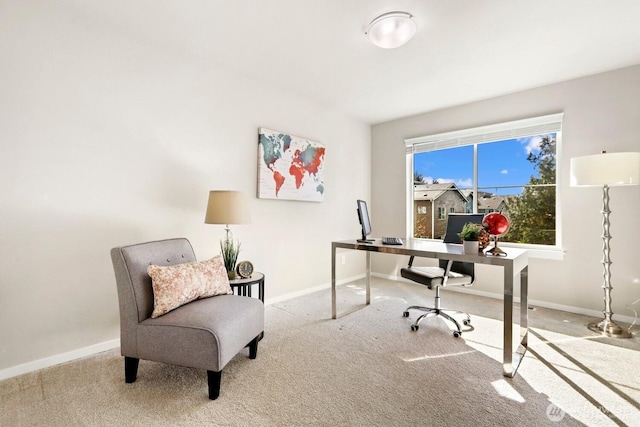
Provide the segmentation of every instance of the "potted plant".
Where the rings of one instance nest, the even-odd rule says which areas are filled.
[[[232,240],[226,239],[228,240],[221,240],[220,242],[221,252],[228,275],[229,279],[231,280],[235,279],[236,272],[235,271],[236,264],[240,250],[240,242],[236,242]]]
[[[479,251],[479,242],[478,244],[479,237],[483,230],[482,225],[475,223],[469,222],[463,225],[461,232],[457,235],[462,239],[463,245],[463,254],[477,254]]]

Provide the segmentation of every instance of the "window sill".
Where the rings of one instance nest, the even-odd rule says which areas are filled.
[[[529,257],[532,258],[542,259],[555,260],[561,261],[564,260],[564,251],[560,250],[549,250],[533,249],[529,249]]]
[[[560,261],[564,260],[564,256],[565,252],[561,248],[553,247],[530,246],[524,245],[515,245],[503,244],[499,243],[499,246],[506,250],[507,252],[509,247],[514,247],[522,249],[527,249],[529,254],[529,258],[556,260]]]

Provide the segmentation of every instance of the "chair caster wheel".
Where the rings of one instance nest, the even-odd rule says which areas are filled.
[[[409,317],[409,313],[410,312],[407,311],[403,312],[403,317]]]
[[[411,325],[411,331],[415,331],[414,332],[418,330],[419,329],[418,325]]]
[[[457,331],[454,331],[453,334],[453,336],[457,338],[461,336],[461,333]]]
[[[463,322],[464,325],[469,325],[471,322],[469,318],[469,320],[465,319]]]

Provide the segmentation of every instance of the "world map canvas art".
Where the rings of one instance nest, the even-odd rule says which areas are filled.
[[[323,173],[325,154],[325,147],[319,143],[284,133],[260,127],[259,131],[258,154],[258,198],[322,202],[324,193],[324,182]]]

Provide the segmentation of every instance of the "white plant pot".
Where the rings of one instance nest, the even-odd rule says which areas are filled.
[[[479,251],[479,242],[477,241],[463,241],[463,253],[466,254],[473,254],[477,255]]]

